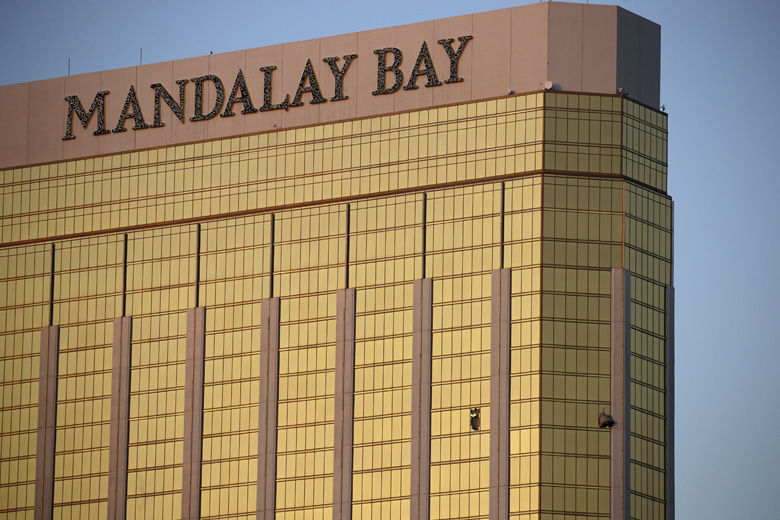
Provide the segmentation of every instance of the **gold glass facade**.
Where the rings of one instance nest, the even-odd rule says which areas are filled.
[[[619,96],[543,92],[171,147],[5,170],[0,179],[0,518],[35,518],[41,330],[50,325],[59,326],[53,519],[108,518],[113,319],[132,316],[126,488],[126,519],[181,518],[186,442],[188,308],[205,307],[203,358],[201,457],[200,518],[257,519],[259,443],[262,300],[279,297],[276,420],[275,519],[332,519],[334,494],[338,327],[337,291],[355,288],[351,518],[411,518],[413,399],[414,281],[432,279],[429,466],[423,468],[430,485],[430,519],[491,518],[491,322],[491,272],[503,268],[511,271],[508,515],[515,520],[610,518],[610,430],[598,427],[598,412],[610,409],[610,272],[615,268],[630,270],[630,518],[665,518],[666,290],[671,284],[671,200],[666,193],[666,115]],[[476,429],[469,419],[474,407],[481,415]]]

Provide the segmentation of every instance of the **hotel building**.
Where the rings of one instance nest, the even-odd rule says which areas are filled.
[[[672,202],[667,192],[667,115],[659,110],[660,26],[618,7],[551,2],[256,49],[0,87],[0,519],[336,519],[671,519],[674,513]]]

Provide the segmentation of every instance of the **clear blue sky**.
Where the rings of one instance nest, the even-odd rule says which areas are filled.
[[[662,25],[662,100],[669,114],[669,192],[675,200],[675,282],[677,293],[677,510],[679,519],[777,518],[777,491],[780,485],[780,343],[777,334],[780,321],[780,203],[780,96],[775,89],[780,88],[780,2],[773,0],[616,0],[617,4]],[[144,64],[370,29],[522,4],[529,1],[395,0],[389,2],[235,1],[68,1],[4,0],[0,25],[0,85],[66,75],[69,56],[72,74],[136,65],[142,46]]]

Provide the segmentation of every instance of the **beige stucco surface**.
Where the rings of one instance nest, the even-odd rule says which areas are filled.
[[[547,81],[554,82],[556,89],[611,94],[623,86],[632,98],[657,108],[660,78],[660,26],[615,6],[547,2],[500,10],[286,44],[0,87],[0,168],[5,168],[170,145],[340,120],[541,90]],[[213,74],[223,80],[226,101],[238,71],[242,70],[255,107],[263,105],[263,66],[274,65],[272,103],[279,103],[287,93],[294,98],[307,58],[311,61],[326,103],[310,104],[311,94],[303,94],[304,107],[241,115],[242,103],[234,104],[235,116],[192,122],[195,82],[188,82],[185,93],[185,123],[181,123],[162,101],[162,127],[134,130],[132,117],[125,122],[126,132],[95,136],[96,115],[85,130],[74,114],[73,128],[75,139],[63,141],[68,105],[64,97],[77,95],[87,111],[98,91],[107,89],[105,127],[111,131],[116,125],[130,86],[135,88],[146,124],[151,124],[154,116],[154,92],[149,85],[159,82],[178,100],[177,80]],[[377,49],[395,47],[403,51],[402,71],[406,85],[423,42],[427,43],[441,86],[425,87],[426,76],[417,77],[417,90],[400,89],[393,94],[372,95],[377,86]],[[458,36],[472,35],[459,62],[460,83],[443,83],[449,76],[449,58],[437,39],[454,38],[453,49],[458,49]],[[341,67],[347,54],[358,54],[345,75],[344,93],[349,99],[333,102],[334,78],[323,57],[339,56]],[[209,84],[204,90],[204,113],[214,105],[214,92]],[[393,84],[393,73],[387,73],[388,86]]]

